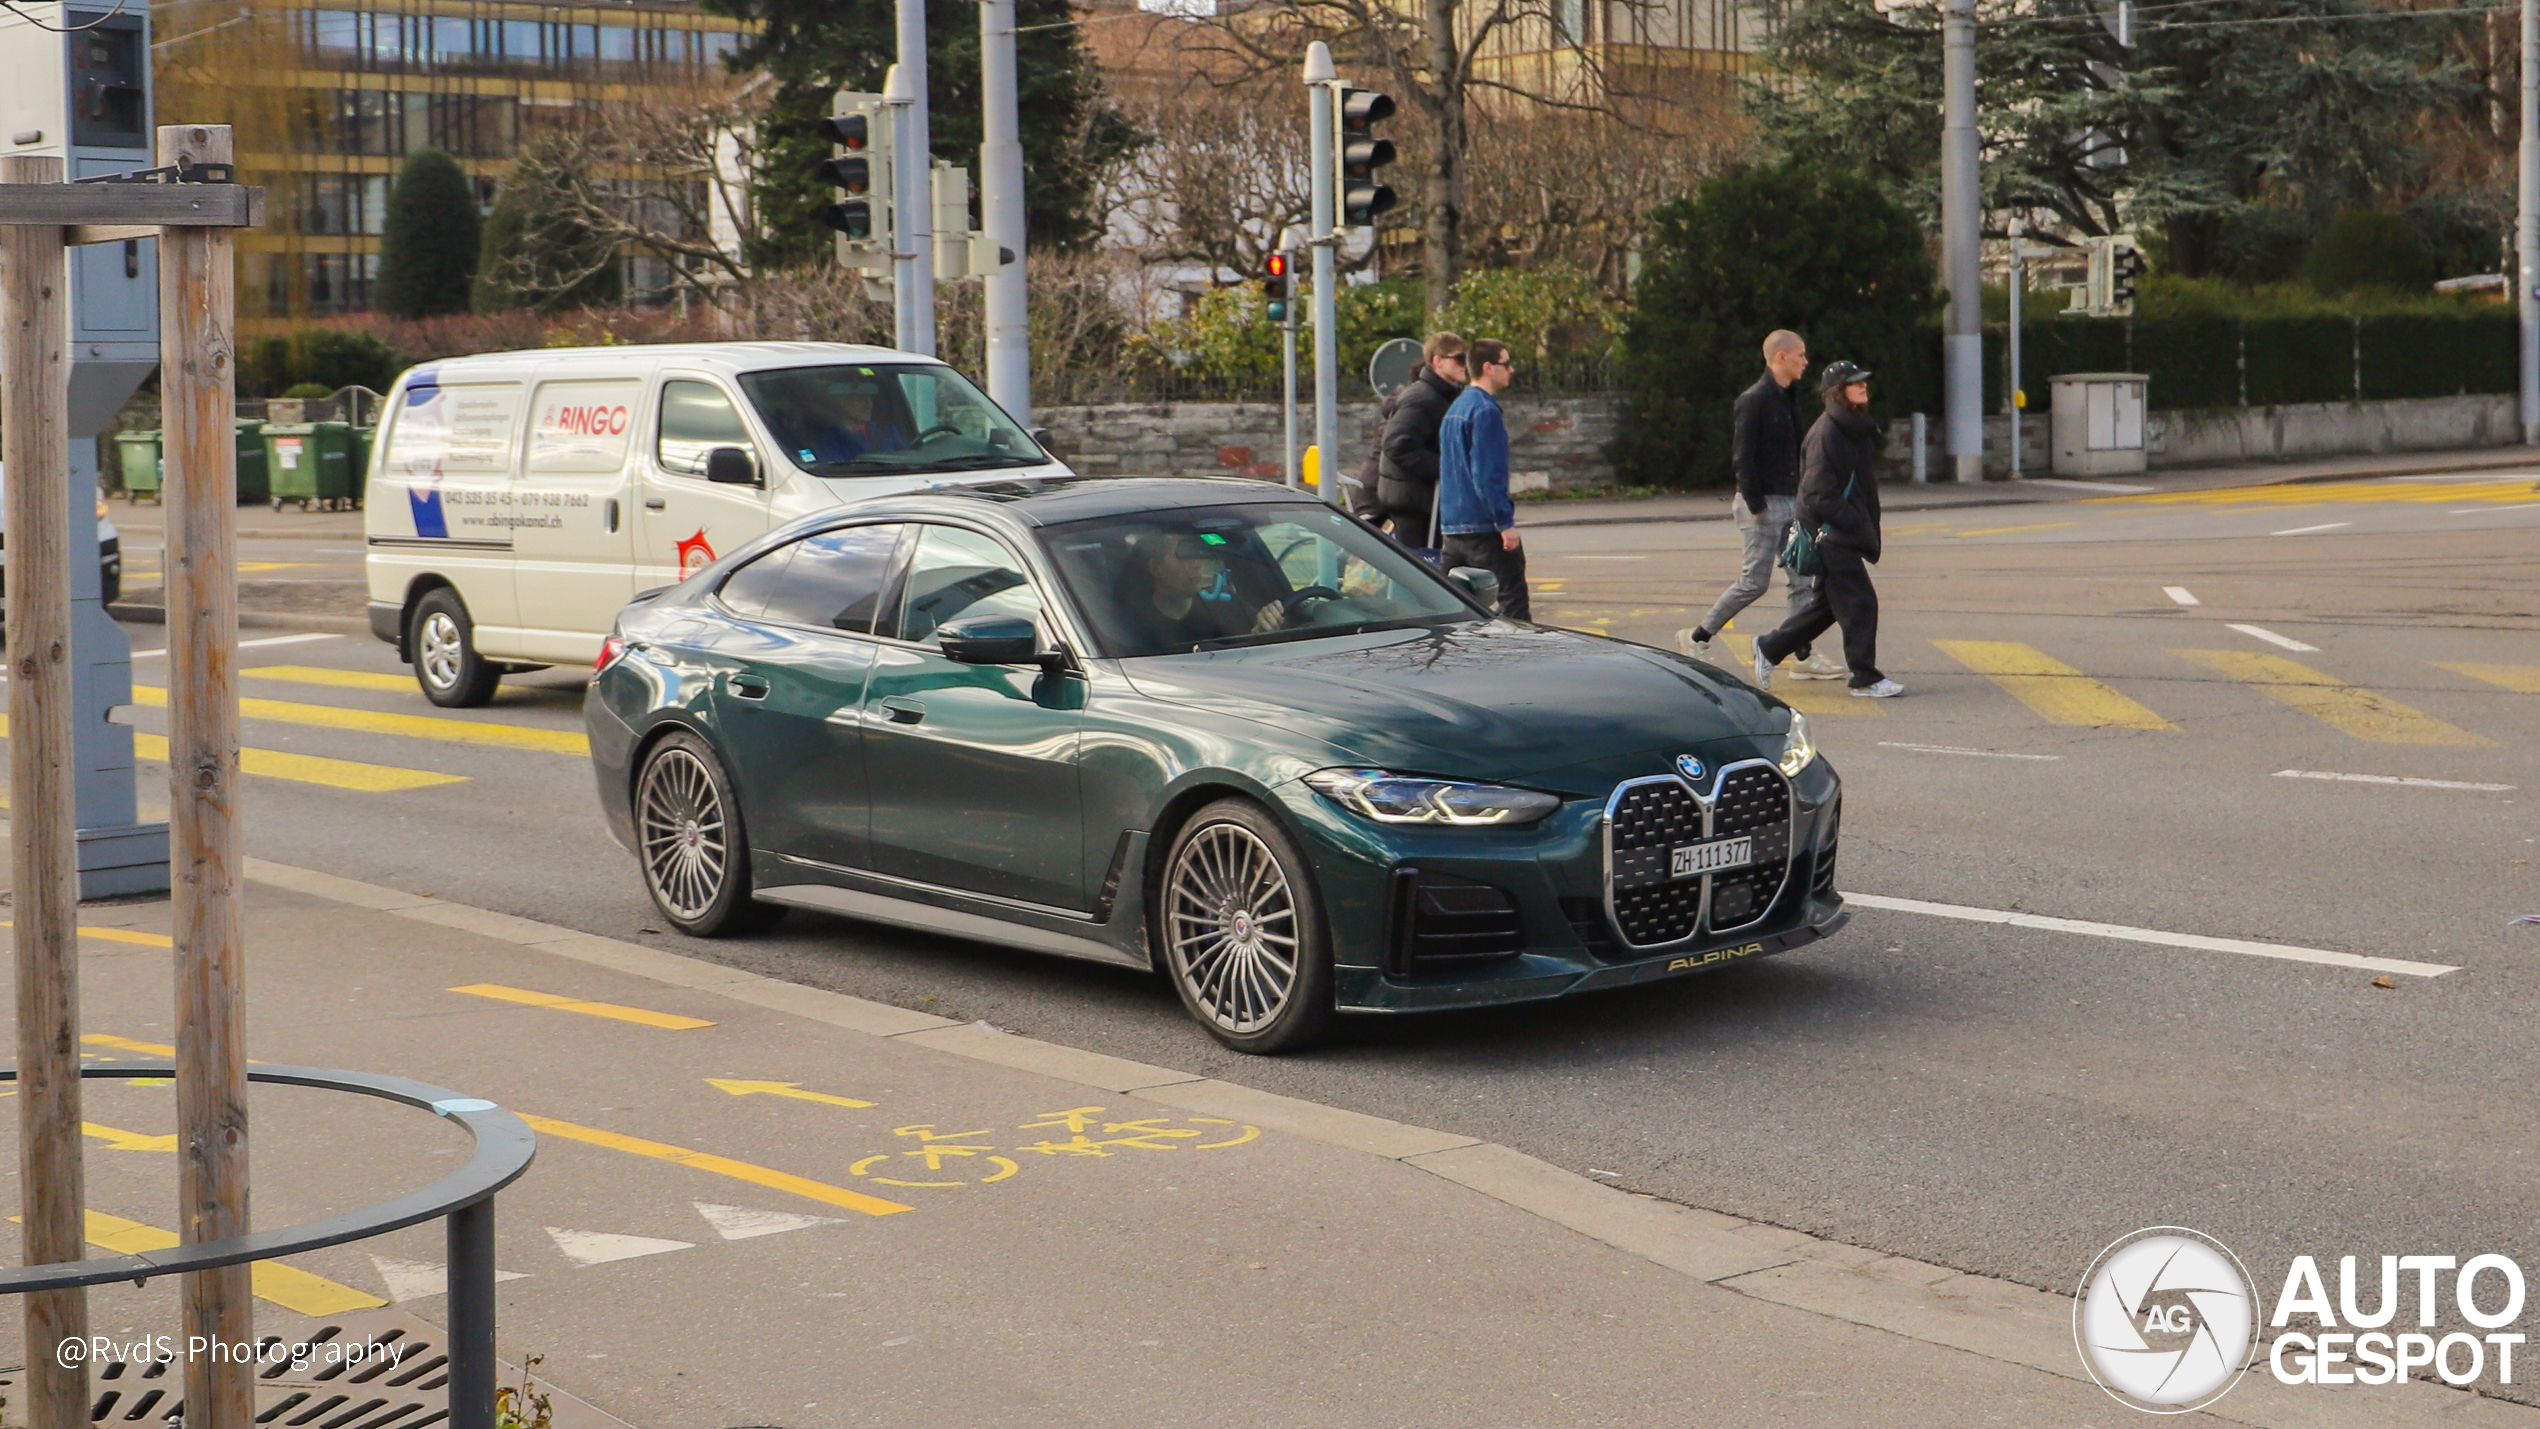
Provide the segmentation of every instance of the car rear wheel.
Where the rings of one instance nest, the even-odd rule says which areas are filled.
[[[420,687],[430,701],[439,706],[461,708],[481,706],[491,701],[500,680],[501,668],[483,659],[472,647],[472,621],[457,591],[444,586],[429,593],[415,606],[409,633],[408,648]]]
[[[1203,808],[1178,832],[1164,871],[1156,916],[1169,974],[1186,1008],[1217,1040],[1238,1051],[1263,1054],[1300,1050],[1327,1033],[1334,1015],[1330,955],[1306,862],[1294,841],[1266,811],[1243,799],[1225,799]]]
[[[683,932],[704,938],[753,932],[775,921],[785,910],[751,899],[747,838],[730,781],[712,748],[700,737],[682,730],[665,738],[647,754],[634,791],[638,852],[648,890],[658,910]]]

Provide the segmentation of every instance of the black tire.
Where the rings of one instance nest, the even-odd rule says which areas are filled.
[[[1329,1033],[1335,1017],[1331,958],[1309,865],[1293,839],[1270,813],[1248,800],[1228,797],[1200,809],[1176,834],[1157,886],[1151,925],[1165,970],[1190,1014],[1221,1043],[1242,1053],[1268,1055],[1303,1050]]]
[[[665,737],[648,751],[634,781],[633,800],[637,858],[656,909],[683,933],[709,938],[746,934],[773,924],[786,910],[752,899],[747,836],[734,787],[710,743],[683,729]]]
[[[444,586],[427,594],[416,604],[409,623],[407,647],[419,686],[433,704],[453,708],[477,708],[490,702],[500,681],[501,667],[483,659],[473,648],[472,621],[457,591]]]
[[[119,563],[114,565],[101,565],[101,577],[100,581],[101,603],[110,605],[120,600],[121,588],[121,571]]]

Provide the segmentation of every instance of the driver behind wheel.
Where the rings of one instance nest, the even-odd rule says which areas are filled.
[[[1140,644],[1149,648],[1180,648],[1249,631],[1278,629],[1284,614],[1276,601],[1252,606],[1234,587],[1227,570],[1228,538],[1216,533],[1163,531],[1138,535],[1130,565],[1131,587],[1122,613],[1139,628]]]

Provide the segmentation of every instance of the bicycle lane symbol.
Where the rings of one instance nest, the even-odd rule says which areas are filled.
[[[989,1129],[955,1133],[939,1132],[932,1123],[894,1128],[894,1135],[919,1141],[914,1149],[865,1157],[849,1167],[851,1175],[894,1187],[928,1189],[994,1184],[1018,1175],[1022,1164],[1002,1152],[1049,1157],[1106,1158],[1121,1152],[1224,1149],[1249,1143],[1262,1135],[1260,1127],[1215,1117],[1191,1117],[1178,1124],[1168,1115],[1106,1122],[1104,1106],[1086,1106],[1039,1114],[1040,1119],[1017,1125],[1017,1132],[1043,1131],[1049,1134],[1030,1144],[1006,1146],[979,1143],[995,1134]]]

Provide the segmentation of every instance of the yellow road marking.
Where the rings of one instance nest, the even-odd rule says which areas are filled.
[[[242,676],[313,685],[394,692],[412,692],[418,689],[412,677],[371,672],[299,665],[278,665],[243,669]]]
[[[2174,652],[2229,678],[2253,686],[2270,697],[2355,737],[2378,742],[2431,745],[2485,745],[2492,742],[2379,694],[2344,683],[2327,674],[2274,655],[2218,650],[2179,650]]]
[[[734,1096],[762,1094],[852,1108],[872,1108],[876,1103],[800,1089],[800,1083],[788,1082],[706,1078],[707,1083]]]
[[[2026,644],[2014,642],[1934,640],[1933,644],[1947,655],[1988,679],[2045,719],[2058,724],[2171,731],[2175,726],[2148,708],[2104,684]]]
[[[2540,695],[2540,666],[2503,665],[2468,663],[2434,662],[2438,667],[2516,692]]]
[[[256,562],[238,562],[233,569],[239,573],[251,573],[284,569],[305,568],[316,563],[256,561]]]
[[[177,1049],[169,1045],[137,1041],[109,1034],[84,1034],[80,1040],[86,1043],[137,1053],[173,1058]]]
[[[246,718],[355,731],[540,752],[588,755],[588,736],[578,732],[253,698],[240,699],[240,714]],[[135,703],[163,708],[167,692],[160,687],[134,686]]]
[[[715,1026],[715,1022],[667,1013],[601,1002],[574,999],[554,994],[490,984],[451,987],[448,991],[525,1005],[579,1013],[671,1030],[686,1030]]]
[[[1890,536],[1917,533],[1947,529],[1951,523],[1944,521],[1939,522],[1926,522],[1883,527],[1883,534]]]
[[[241,767],[246,773],[365,792],[391,792],[468,781],[466,776],[252,748],[241,749]],[[170,746],[165,736],[135,730],[133,737],[136,758],[167,762]],[[0,739],[8,736],[7,716],[0,713]]]
[[[160,948],[170,948],[174,946],[172,938],[164,935],[122,929],[95,927],[82,925],[77,928],[78,935],[108,941],[121,942]],[[10,920],[0,920],[0,928],[14,928],[14,923]]]
[[[157,1152],[174,1153],[179,1138],[174,1134],[154,1136],[128,1131],[91,1122],[82,1122],[83,1135],[107,1142],[111,1149],[123,1151]]]
[[[2529,476],[2502,476],[2434,482],[2371,480],[2229,488],[2202,491],[2155,493],[2089,499],[2092,505],[2113,503],[2220,506],[2253,505],[2291,507],[2335,503],[2375,503],[2448,504],[2508,497],[2531,486]]]
[[[1975,529],[1955,533],[1961,537],[1973,537],[2073,527],[2080,523],[2067,521],[2062,522]]]
[[[1840,681],[1799,681],[1791,674],[1788,662],[1778,668],[1771,692],[1792,708],[1807,714],[1858,715],[1880,716],[1886,714],[1881,701],[1850,696]],[[1729,644],[1737,657],[1730,669],[1743,677],[1752,675],[1753,637],[1723,632],[1716,638]],[[1821,640],[1833,640],[1835,634],[1830,630]]]
[[[254,1295],[296,1312],[315,1317],[385,1306],[387,1301],[333,1281],[272,1261],[259,1261],[251,1265],[251,1283]],[[121,1254],[138,1254],[177,1247],[181,1240],[175,1233],[92,1210],[86,1212],[85,1239],[101,1248]]]
[[[522,1119],[538,1132],[683,1165],[878,1217],[910,1210],[908,1206],[749,1163],[521,1112]]]

